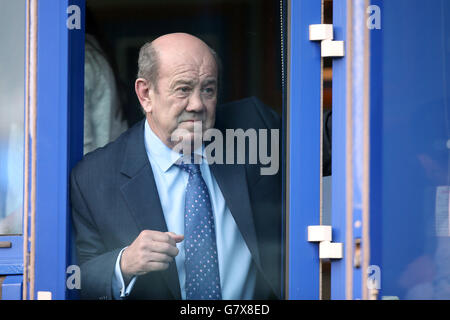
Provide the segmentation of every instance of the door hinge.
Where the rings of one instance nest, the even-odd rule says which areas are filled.
[[[343,57],[345,54],[344,41],[336,41],[332,39],[334,38],[333,31],[333,24],[313,24],[309,26],[309,37],[310,41],[321,41],[321,57]]]
[[[325,225],[320,225],[316,226],[308,226],[308,242],[319,242],[319,259],[323,260],[334,259],[343,259],[343,243],[338,243],[332,242],[332,227]]]

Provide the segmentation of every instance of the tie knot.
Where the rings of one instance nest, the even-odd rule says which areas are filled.
[[[183,170],[189,173],[190,174],[196,174],[200,173],[200,168],[199,164],[188,164],[182,163],[177,165]]]
[[[183,161],[179,164],[176,165],[186,172],[194,175],[200,173],[200,166],[201,165],[194,163],[193,159],[191,159],[191,163],[184,163]]]

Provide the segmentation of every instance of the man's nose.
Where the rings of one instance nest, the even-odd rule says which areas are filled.
[[[186,111],[195,112],[199,112],[203,111],[204,107],[204,104],[200,93],[199,90],[195,90],[191,96],[189,100],[188,107],[187,105]]]

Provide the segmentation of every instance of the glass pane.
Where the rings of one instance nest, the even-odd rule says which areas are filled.
[[[24,95],[25,87],[24,72],[25,50],[25,1],[0,0],[0,40],[3,48],[0,52],[0,235],[11,234],[22,234],[23,176],[24,130]]]
[[[373,159],[381,161],[380,171],[371,178],[380,182],[381,200],[379,209],[371,212],[373,219],[378,219],[381,228],[372,235],[372,241],[379,241],[371,245],[381,250],[381,290],[383,298],[418,299],[450,299],[450,212],[449,208],[450,182],[449,168],[450,130],[449,86],[450,74],[450,1],[395,0],[382,2],[381,13],[382,43],[373,43],[372,54],[381,48],[382,56],[373,58],[382,61],[382,95],[379,105],[371,105],[377,110],[381,125],[381,153],[372,154]],[[377,76],[379,70],[372,70],[373,77]],[[381,239],[375,237],[379,230]],[[373,142],[380,137],[373,137]],[[374,29],[372,33],[381,31]]]

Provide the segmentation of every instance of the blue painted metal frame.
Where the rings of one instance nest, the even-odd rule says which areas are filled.
[[[369,222],[363,220],[363,201],[365,189],[364,182],[364,133],[365,101],[366,95],[365,80],[369,75],[365,73],[366,35],[366,0],[333,0],[333,22],[335,33],[335,40],[344,40],[346,47],[345,58],[333,60],[333,135],[332,147],[333,153],[332,208],[333,242],[344,242],[344,258],[333,262],[332,269],[332,299],[363,299],[362,282],[364,269],[353,266],[356,238],[361,240],[360,254],[362,267],[362,260],[364,256],[363,229],[364,224]],[[351,144],[350,153],[347,154],[349,145]],[[351,34],[351,44],[347,37]],[[352,255],[349,260],[348,254]]]
[[[0,275],[17,275],[23,273],[23,236],[13,235],[15,236],[1,236],[0,241],[7,241],[11,242],[11,248],[2,248],[1,251],[2,255],[0,255]]]
[[[289,260],[288,265],[289,299],[319,299],[320,287],[318,245],[307,241],[307,225],[320,225],[320,142],[321,110],[320,105],[321,89],[321,63],[320,44],[309,41],[309,25],[321,23],[321,0],[307,1],[290,0],[289,5],[289,37],[290,45],[288,54],[290,62],[289,69],[290,80],[288,93],[289,105],[289,160],[289,224],[288,228],[289,240],[288,252]]]
[[[68,296],[66,288],[66,268],[72,261],[70,234],[69,189],[69,174],[72,167],[82,156],[83,135],[82,137],[84,94],[84,16],[85,0],[46,0],[38,2],[38,42],[37,81],[38,85],[37,110],[37,135],[36,220],[35,291],[52,291],[53,299],[64,299]],[[65,26],[68,17],[67,8],[73,4],[78,5],[81,10],[82,28],[70,30]]]
[[[365,116],[365,101],[368,88],[365,87],[365,81],[369,76],[365,69],[366,49],[365,45],[368,40],[366,37],[366,0],[352,0],[352,49],[351,69],[352,71],[352,124],[352,205],[352,251],[354,255],[356,239],[360,239],[360,252],[361,262],[360,267],[352,267],[353,280],[352,299],[361,299],[365,296],[363,292],[363,272],[367,271],[363,269],[364,265],[362,261],[365,251],[365,239],[363,233],[363,226],[370,221],[366,221],[363,215],[364,205],[364,193],[369,192],[365,188],[364,170],[365,160],[364,148],[365,146],[364,134]]]
[[[332,97],[333,95],[332,106],[333,113],[332,126],[332,212],[333,242],[340,242],[344,243],[344,259],[333,261],[331,276],[331,299],[342,300],[346,298],[346,263],[345,265],[346,251],[346,232],[347,192],[346,188],[347,182],[346,150],[347,142],[347,74],[348,52],[344,58],[333,60]],[[334,40],[344,40],[347,49],[347,0],[333,0],[333,14]]]
[[[282,135],[281,146],[282,154],[282,163],[281,167],[282,173],[282,226],[281,239],[282,249],[281,262],[280,279],[281,283],[280,294],[281,299],[286,299],[286,281],[287,275],[285,274],[286,266],[286,258],[287,254],[286,245],[286,175],[286,140],[287,134],[286,128],[287,114],[287,92],[286,77],[287,45],[287,0],[283,0],[280,2],[281,8],[281,14],[280,21],[282,38],[281,36],[282,80],[281,84],[282,88],[282,125],[281,129]]]
[[[5,278],[5,279],[2,285],[2,295],[1,299],[4,300],[19,300],[22,295],[22,290],[23,276],[21,275],[10,275]]]
[[[383,65],[383,28],[381,25],[381,29],[375,29],[370,31],[370,69],[377,71],[370,74],[370,165],[370,210],[370,216],[369,220],[370,232],[370,265],[382,266],[382,241],[380,241],[382,234],[382,181],[383,177],[382,173],[382,164],[383,154],[382,139],[378,138],[382,136],[383,110],[383,68],[379,67]],[[383,13],[383,0],[371,0],[369,4],[378,6]]]

